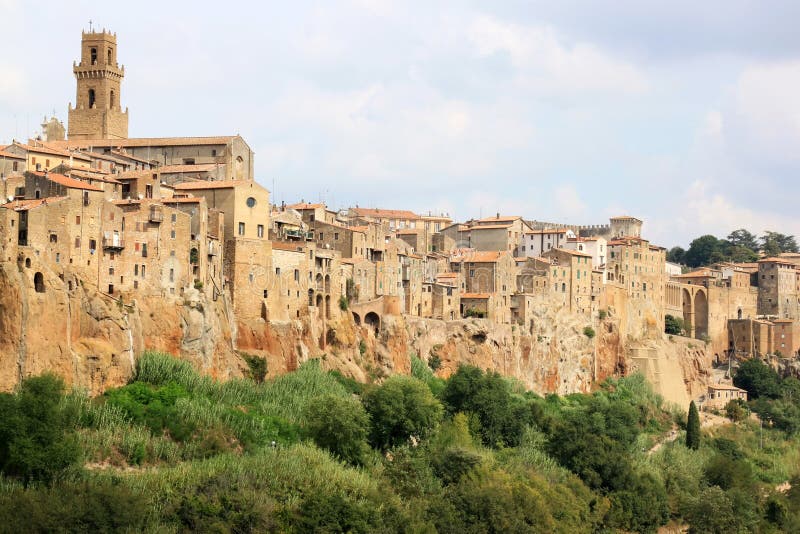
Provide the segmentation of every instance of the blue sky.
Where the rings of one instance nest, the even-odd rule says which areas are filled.
[[[34,133],[43,115],[53,113],[66,122],[67,104],[75,99],[71,64],[79,58],[80,31],[93,24],[118,32],[119,60],[127,68],[120,101],[130,109],[130,136],[242,134],[256,153],[256,178],[273,192],[273,201],[325,200],[334,207],[352,205],[446,212],[459,219],[500,212],[556,222],[601,223],[611,215],[630,214],[646,219],[645,234],[661,246],[685,245],[701,232],[722,235],[743,226],[759,233],[768,229],[800,234],[800,220],[795,213],[800,184],[800,32],[796,32],[800,3],[787,1],[555,2],[400,2],[365,0],[338,2],[148,2],[126,3],[77,1],[24,3],[20,0],[0,0],[5,46],[0,62],[0,143]]]

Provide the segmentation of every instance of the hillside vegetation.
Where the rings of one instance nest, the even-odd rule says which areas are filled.
[[[742,405],[734,418],[741,421],[702,434],[698,450],[686,448],[684,439],[667,440],[675,424],[685,425],[685,415],[668,409],[639,375],[607,382],[594,394],[542,398],[498,375],[464,365],[447,380],[436,378],[426,362],[413,358],[413,376],[392,376],[380,384],[360,384],[324,369],[313,359],[295,372],[268,381],[237,380],[221,383],[198,374],[189,364],[162,354],[150,353],[140,356],[134,381],[94,399],[66,390],[58,377],[47,375],[27,379],[14,394],[0,394],[0,532],[85,532],[89,531],[172,532],[541,532],[654,531],[663,524],[689,525],[692,532],[800,531],[800,488],[783,484],[797,476],[799,456],[791,424],[764,425],[763,436]],[[780,395],[787,389],[780,382],[757,401],[762,412],[787,403],[797,408],[797,399]],[[746,379],[762,380],[759,368]]]

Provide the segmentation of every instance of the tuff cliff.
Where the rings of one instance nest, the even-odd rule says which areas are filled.
[[[62,375],[68,382],[95,394],[128,381],[134,368],[136,355],[145,350],[161,350],[192,361],[203,372],[219,378],[241,377],[248,369],[239,351],[266,357],[270,376],[290,371],[311,358],[321,358],[324,365],[362,381],[373,380],[394,373],[409,373],[412,354],[426,360],[435,355],[441,360],[440,376],[447,376],[464,362],[517,378],[537,393],[590,392],[595,382],[640,368],[667,399],[679,403],[702,391],[711,362],[701,347],[684,340],[671,341],[660,335],[632,336],[627,318],[615,315],[612,307],[601,319],[573,314],[558,306],[540,308],[527,331],[516,325],[496,325],[485,319],[446,321],[385,314],[380,325],[356,325],[350,313],[337,313],[332,320],[322,320],[313,313],[308,318],[282,323],[236,320],[224,298],[213,302],[197,290],[189,289],[181,297],[153,296],[122,302],[70,278],[64,279],[44,271],[44,292],[38,292],[30,270],[6,261],[0,267],[0,390],[11,390],[23,377],[49,371]]]

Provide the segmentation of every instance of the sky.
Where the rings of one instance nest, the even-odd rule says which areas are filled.
[[[382,0],[263,2],[121,2],[0,0],[4,53],[0,58],[0,144],[35,134],[44,115],[54,114],[66,123],[68,103],[76,101],[72,62],[80,59],[80,30],[106,28],[118,33],[118,61],[126,66],[120,102],[130,110],[130,137],[225,135],[241,134],[255,152],[256,179],[272,192],[272,202],[325,201],[332,209],[356,205],[449,214],[457,220],[500,213],[559,223],[602,224],[612,215],[632,215],[645,220],[643,235],[661,246],[687,246],[691,239],[708,232],[722,237],[741,226],[759,234],[771,230],[800,235],[797,201],[800,193],[800,39],[800,1],[573,1],[394,1]]]

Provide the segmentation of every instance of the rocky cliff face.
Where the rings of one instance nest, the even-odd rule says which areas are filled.
[[[132,376],[136,355],[146,350],[164,351],[192,361],[201,371],[221,379],[244,375],[247,366],[237,352],[245,352],[266,357],[270,376],[291,371],[310,358],[321,358],[324,365],[362,381],[375,380],[394,373],[409,373],[412,354],[426,360],[435,355],[442,361],[438,374],[446,377],[464,362],[517,378],[536,392],[565,394],[590,391],[596,382],[640,368],[667,399],[682,403],[703,390],[711,361],[700,347],[658,336],[637,337],[625,332],[628,317],[616,317],[612,310],[603,320],[572,314],[557,306],[545,307],[535,314],[532,327],[524,332],[519,326],[493,324],[480,318],[446,322],[405,316],[384,315],[379,328],[355,324],[348,313],[324,322],[314,317],[279,324],[235,319],[226,300],[211,301],[199,292],[190,289],[181,297],[145,297],[122,303],[77,281],[45,273],[45,292],[36,292],[31,271],[14,264],[0,263],[0,390],[11,390],[23,377],[51,371],[94,394],[126,382]]]

